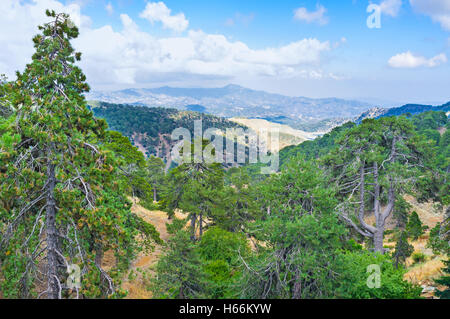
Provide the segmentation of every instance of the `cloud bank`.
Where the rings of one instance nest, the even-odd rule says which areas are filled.
[[[323,78],[338,79],[331,73],[323,72],[320,67],[325,53],[333,49],[330,43],[313,38],[307,38],[278,47],[270,47],[256,50],[239,41],[232,41],[220,34],[209,34],[199,30],[187,30],[185,35],[159,38],[141,30],[129,15],[120,14],[122,29],[118,31],[107,25],[97,28],[92,28],[88,17],[82,15],[80,6],[76,4],[64,5],[55,0],[35,0],[29,4],[22,4],[13,0],[1,0],[0,5],[0,15],[5,18],[0,21],[0,46],[0,70],[5,70],[8,76],[12,77],[16,69],[21,70],[29,60],[33,51],[31,37],[38,32],[37,25],[47,21],[44,13],[46,8],[51,8],[57,11],[70,13],[76,23],[80,28],[80,37],[74,41],[75,48],[83,53],[81,65],[88,78],[89,82],[95,85],[128,85],[167,81],[175,79],[204,78],[213,78],[232,79],[241,76],[284,77]],[[180,32],[188,28],[188,22],[182,13],[173,15],[163,2],[149,2],[140,16],[153,23],[159,21],[167,28]]]
[[[431,68],[439,66],[439,65],[447,62],[447,56],[443,53],[440,54],[428,59],[422,56],[415,55],[409,51],[398,54],[390,58],[388,62],[389,66],[393,68],[408,68],[413,69],[411,68],[426,67]]]

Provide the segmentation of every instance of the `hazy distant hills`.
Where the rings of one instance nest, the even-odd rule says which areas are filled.
[[[180,88],[164,87],[148,89],[128,89],[110,92],[93,92],[86,97],[90,100],[97,100],[112,103],[143,105],[154,107],[164,107],[203,112],[223,117],[251,117],[266,118],[285,117],[291,120],[303,122],[318,121],[326,119],[353,118],[375,105],[364,102],[333,98],[315,99],[303,97],[291,97],[248,89],[237,85],[229,85],[221,88]]]
[[[377,118],[393,116],[397,116],[407,114],[413,115],[418,114],[429,111],[434,111],[439,112],[437,111],[450,112],[450,102],[439,106],[426,105],[416,104],[407,104],[400,107],[393,108],[387,109],[377,108],[379,107],[372,108],[367,111],[363,113],[357,118],[355,120],[356,123],[360,123],[363,120],[367,118]]]

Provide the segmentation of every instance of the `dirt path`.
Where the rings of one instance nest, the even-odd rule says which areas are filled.
[[[148,299],[152,297],[151,293],[148,289],[149,277],[154,274],[154,268],[159,258],[164,251],[164,247],[160,245],[155,245],[154,251],[147,253],[140,253],[138,257],[132,266],[130,272],[132,274],[123,280],[122,289],[128,291],[127,299]],[[167,213],[160,211],[150,211],[136,204],[134,204],[131,211],[136,214],[147,222],[155,226],[160,234],[160,238],[164,241],[168,241],[169,235],[167,232],[166,223],[170,223],[167,217]],[[179,218],[184,218],[185,216],[179,213],[175,214]]]

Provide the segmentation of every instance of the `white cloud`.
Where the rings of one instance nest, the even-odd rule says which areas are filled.
[[[80,14],[80,5],[75,3],[68,5],[64,5],[57,1],[53,0],[35,0],[25,3],[14,0],[0,0],[0,48],[0,73],[4,73],[11,77],[13,77],[16,70],[23,70],[26,63],[30,62],[33,51],[32,38],[38,31],[37,26],[49,21],[45,14],[45,9],[53,9],[58,12],[64,12],[70,14],[71,18],[76,25],[82,28],[90,26],[90,19]]]
[[[450,31],[450,0],[410,0],[410,3],[413,9],[417,12],[427,15],[431,17],[433,21],[439,23],[443,29]]]
[[[316,39],[305,39],[277,48],[269,48],[258,50],[251,49],[243,42],[232,42],[222,35],[218,34],[208,34],[201,31],[189,31],[186,37],[156,38],[147,33],[140,31],[134,22],[126,15],[121,15],[124,28],[121,32],[116,32],[108,26],[85,33],[76,42],[77,46],[84,52],[84,61],[85,69],[89,79],[99,83],[111,81],[118,83],[150,82],[153,78],[175,74],[203,76],[236,77],[243,74],[248,75],[271,76],[294,76],[308,68],[320,64],[322,53],[330,50],[330,44]]]
[[[393,68],[409,68],[426,67],[430,68],[438,66],[443,63],[447,63],[447,58],[444,53],[440,54],[428,59],[422,56],[415,55],[409,51],[398,54],[390,58],[388,62],[389,66]]]
[[[385,0],[380,3],[380,8],[382,13],[390,16],[395,17],[397,16],[401,8],[402,4],[402,0]]]
[[[317,23],[321,25],[324,25],[328,23],[328,19],[325,15],[326,11],[327,11],[325,7],[321,5],[318,4],[316,7],[316,11],[308,11],[307,8],[303,7],[294,10],[294,18],[297,20],[303,21],[307,23],[313,23],[313,22]]]
[[[57,11],[64,11],[72,14],[75,21],[79,21],[80,37],[73,42],[75,49],[83,53],[81,66],[93,87],[129,85],[167,82],[171,80],[186,81],[191,78],[200,79],[225,79],[229,81],[246,76],[268,78],[272,77],[277,79],[294,77],[309,78],[337,78],[334,74],[321,70],[322,58],[333,46],[327,41],[322,41],[312,38],[292,42],[283,46],[258,49],[253,49],[243,42],[233,41],[221,34],[209,34],[199,30],[189,30],[185,35],[159,38],[141,30],[130,16],[123,14],[119,15],[123,26],[120,31],[114,29],[109,25],[92,29],[88,17],[81,15],[79,6],[74,4],[66,6],[54,0],[35,0],[31,3],[27,4],[12,0],[0,0],[0,7],[0,45],[0,73],[5,73],[13,79],[15,70],[22,70],[33,54],[32,36],[38,32],[37,25],[48,21],[44,13],[46,8],[53,8]]]
[[[109,3],[105,6],[105,9],[109,15],[112,15],[114,11],[113,4],[112,6],[111,2],[107,2]]]
[[[171,15],[171,10],[162,2],[149,2],[144,11],[140,15],[141,18],[145,18],[153,24],[156,22],[161,22],[164,28],[170,29],[174,31],[179,32],[185,31],[188,27],[189,23],[185,17],[184,13],[179,13],[175,15]]]

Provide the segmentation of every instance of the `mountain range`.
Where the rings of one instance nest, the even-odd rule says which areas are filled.
[[[152,107],[163,107],[202,112],[228,118],[235,117],[248,117],[267,118],[282,117],[292,121],[303,122],[309,122],[320,121],[326,119],[353,118],[375,105],[364,102],[334,98],[326,98],[316,99],[304,97],[292,97],[249,89],[236,85],[229,85],[219,88],[177,88],[169,87],[134,89],[128,89],[108,92],[100,91],[88,94],[87,99],[114,103],[140,105]]]
[[[438,111],[446,112],[450,112],[450,102],[439,106],[426,105],[416,104],[408,104],[398,107],[387,109],[380,108],[378,107],[372,108],[361,114],[359,117],[355,118],[354,122],[359,124],[363,120],[367,118],[375,118],[375,119],[383,117],[396,116],[407,114],[413,115],[423,113],[429,111],[433,111],[440,112]]]

